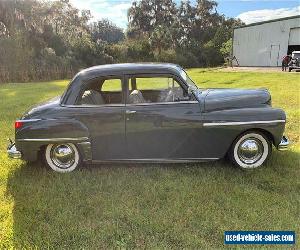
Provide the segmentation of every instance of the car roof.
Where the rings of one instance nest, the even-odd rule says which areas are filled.
[[[61,103],[66,104],[70,104],[74,103],[77,97],[76,93],[78,93],[82,87],[82,85],[86,83],[90,80],[105,76],[120,76],[125,74],[130,75],[137,74],[135,75],[158,74],[167,74],[176,75],[181,77],[181,72],[182,68],[178,65],[169,63],[125,63],[123,64],[109,64],[96,66],[85,69],[81,71],[73,78],[64,94],[61,99]]]
[[[128,74],[137,74],[164,73],[173,73],[178,74],[181,68],[179,65],[168,63],[124,63],[120,64],[112,64],[100,65],[88,68],[81,71],[76,75],[79,76],[83,79],[88,79],[103,75],[107,75]]]

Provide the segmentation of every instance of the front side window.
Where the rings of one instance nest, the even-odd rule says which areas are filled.
[[[111,78],[107,79],[103,78],[96,78],[98,79],[94,79],[87,83],[86,87],[81,97],[80,104],[85,105],[100,105],[117,104],[121,104],[122,102],[122,83],[121,79],[115,78]]]
[[[129,80],[129,92],[127,98],[127,103],[131,104],[148,103],[176,102],[190,100],[185,90],[181,86],[174,78],[170,77],[130,77]]]

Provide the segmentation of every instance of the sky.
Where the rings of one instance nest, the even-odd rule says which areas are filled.
[[[247,24],[257,22],[273,19],[289,16],[300,15],[300,0],[259,0],[261,1],[253,0],[217,0],[218,4],[217,11],[221,14],[223,14],[228,17],[238,17]],[[99,20],[104,18],[108,19],[120,27],[126,29],[127,25],[127,11],[133,1],[131,0],[69,0],[76,7],[80,9],[90,9],[93,16],[93,20]],[[196,0],[191,0],[192,3]],[[180,2],[179,0],[175,2]]]

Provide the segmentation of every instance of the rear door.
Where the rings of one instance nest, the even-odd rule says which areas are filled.
[[[199,103],[195,100],[189,100],[186,92],[179,80],[169,75],[146,75],[133,75],[125,77],[128,85],[128,90],[126,108],[126,141],[128,156],[129,159],[145,160],[171,160],[194,159],[201,158],[200,152],[197,148],[202,145],[201,140],[202,121]],[[135,89],[139,96],[137,103],[132,103],[134,99],[129,96]]]
[[[113,76],[109,77],[101,77],[92,80],[87,85],[86,89],[83,91],[80,103],[73,108],[75,108],[74,113],[89,129],[92,147],[92,156],[93,160],[97,161],[122,159],[126,158],[125,129],[125,105],[123,92],[124,86],[123,82],[124,80],[122,76]],[[92,96],[88,96],[90,92],[94,92]]]

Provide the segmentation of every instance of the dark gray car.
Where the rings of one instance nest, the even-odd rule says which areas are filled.
[[[72,171],[82,162],[96,163],[103,162],[188,162],[217,160],[227,155],[235,165],[245,169],[260,167],[270,156],[273,144],[278,150],[285,150],[289,144],[287,138],[283,136],[286,120],[285,111],[271,107],[271,96],[266,89],[199,89],[180,66],[172,64],[149,64],[120,64],[97,66],[81,71],[75,76],[62,96],[33,108],[15,123],[15,142],[8,147],[9,157],[33,161],[37,160],[39,153],[51,168],[60,172]]]

